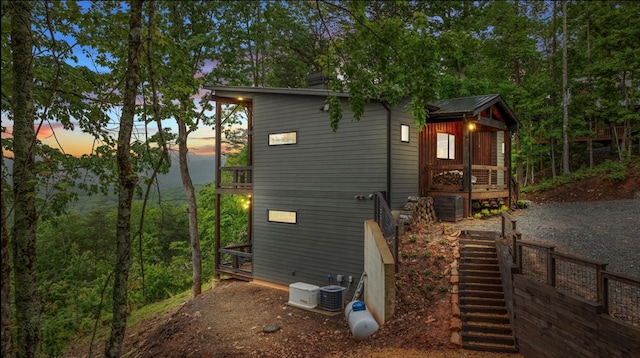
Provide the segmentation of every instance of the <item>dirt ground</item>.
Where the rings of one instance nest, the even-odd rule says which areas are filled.
[[[217,281],[214,287],[180,306],[128,329],[122,351],[123,357],[220,357],[401,357],[405,358],[424,357],[521,357],[517,355],[469,351],[461,349],[450,343],[451,295],[448,266],[453,260],[451,247],[442,231],[454,231],[469,227],[469,219],[457,223],[435,224],[403,234],[399,250],[404,253],[397,278],[397,309],[394,318],[366,340],[358,342],[354,340],[342,312],[332,315],[304,310],[287,305],[289,293],[276,288],[230,280]],[[542,193],[529,193],[524,198],[537,203],[575,201],[611,200],[633,198],[640,189],[640,168],[634,168],[623,183],[605,179],[593,178]],[[66,357],[88,357],[88,348],[78,343],[67,352]],[[498,217],[486,220],[472,220],[474,230],[486,227],[495,230]],[[97,342],[93,350],[95,356],[101,356],[105,342]],[[277,325],[277,331],[266,334],[264,328]]]

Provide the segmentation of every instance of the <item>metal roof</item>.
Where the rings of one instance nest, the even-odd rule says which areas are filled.
[[[426,122],[440,122],[456,120],[461,120],[467,117],[477,117],[484,111],[493,106],[501,113],[506,125],[513,131],[517,131],[520,125],[519,121],[504,100],[500,94],[489,94],[485,95],[447,99],[436,101],[437,110],[430,112]]]
[[[216,86],[204,85],[205,89],[212,90],[216,96],[223,97],[236,97],[241,96],[251,98],[253,94],[279,94],[298,95],[321,96],[325,97],[330,96],[343,97],[347,97],[350,95],[345,92],[337,92],[326,89],[308,88],[288,88],[266,87],[231,86],[217,85]]]

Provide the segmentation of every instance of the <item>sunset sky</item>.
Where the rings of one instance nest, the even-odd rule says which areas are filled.
[[[91,135],[83,132],[79,127],[76,121],[74,130],[65,130],[60,122],[52,121],[43,123],[39,131],[36,122],[35,130],[38,130],[38,138],[44,143],[52,147],[62,149],[65,153],[77,156],[84,154],[90,154],[94,149],[102,144],[94,139]],[[213,155],[215,150],[215,132],[213,126],[201,126],[198,130],[190,134],[188,142],[189,150],[190,154],[203,155]],[[3,113],[2,118],[2,126],[7,128],[6,133],[1,134],[4,137],[10,136],[13,132],[13,123]],[[132,140],[139,139],[144,142],[145,136],[145,128],[137,123],[132,135]],[[114,122],[107,128],[115,139],[118,134],[118,127],[117,120],[120,114],[113,114]],[[166,120],[162,123],[165,127],[169,127],[177,134],[177,128],[174,120]],[[154,123],[148,126],[149,132],[146,136],[150,136],[158,132]],[[176,145],[172,149],[177,149]]]

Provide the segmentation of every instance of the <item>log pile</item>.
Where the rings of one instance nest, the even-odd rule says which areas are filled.
[[[432,179],[432,183],[436,185],[450,185],[461,186],[463,183],[463,172],[456,170],[451,171],[443,172],[434,175]]]
[[[437,218],[434,206],[434,201],[433,197],[427,197],[409,196],[403,209],[400,213],[398,223],[400,228],[404,230],[411,230],[412,227],[430,224],[436,222]]]

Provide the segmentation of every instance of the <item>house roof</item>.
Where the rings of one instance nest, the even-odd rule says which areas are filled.
[[[429,112],[429,118],[427,118],[427,123],[434,123],[461,120],[472,117],[479,117],[480,114],[490,109],[490,117],[495,117],[503,121],[513,133],[519,129],[520,124],[515,116],[500,94],[495,94],[485,95],[441,100],[434,105],[427,105],[426,107]],[[213,91],[213,99],[218,98],[230,99],[233,101],[241,101],[248,98],[252,98],[257,94],[274,94],[320,96],[325,97],[329,96],[344,97],[349,97],[349,93],[332,91],[327,89],[309,88],[290,88],[262,87],[211,85],[205,85],[206,89]]]
[[[447,99],[437,101],[435,105],[437,109],[430,112],[426,123],[434,123],[445,122],[470,118],[479,117],[484,112],[485,116],[494,117],[504,122],[513,133],[519,129],[520,123],[514,114],[503,99],[501,95],[497,94],[485,95]]]
[[[211,86],[205,85],[205,89],[211,90],[214,92],[214,96],[228,98],[236,98],[240,97],[247,98],[251,98],[256,94],[279,94],[298,95],[319,96],[328,97],[326,96],[347,97],[350,95],[344,92],[337,92],[326,89],[308,88],[287,88],[265,87],[232,86],[226,86],[222,85],[216,86]]]

